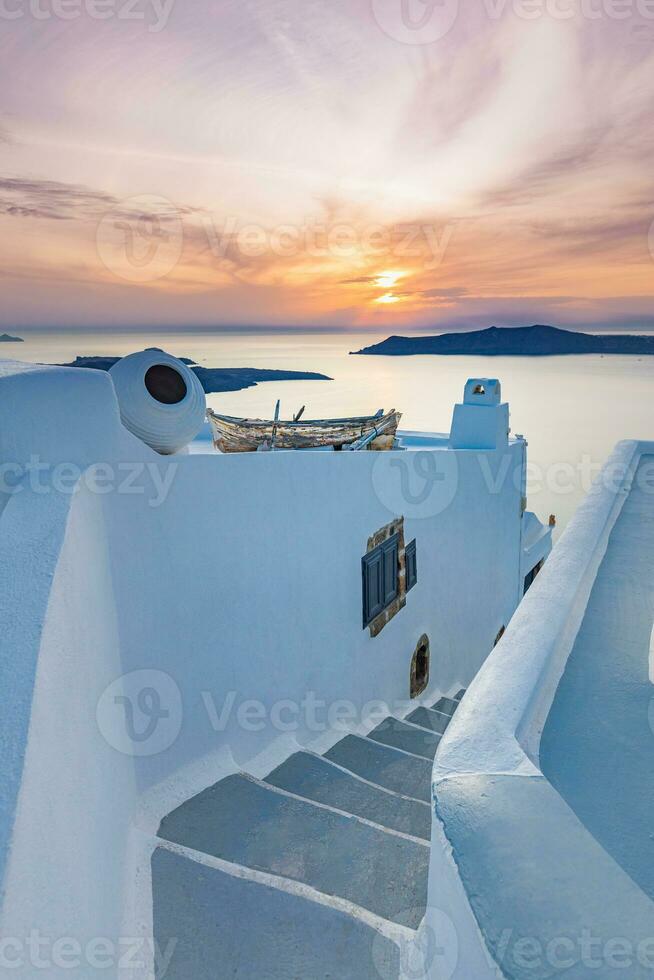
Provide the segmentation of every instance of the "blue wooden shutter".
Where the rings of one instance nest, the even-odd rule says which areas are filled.
[[[398,593],[398,537],[395,535],[382,545],[383,559],[383,603],[384,607],[390,604],[396,597]]]
[[[397,533],[362,558],[363,618],[363,624],[364,628],[397,597],[399,590],[398,573],[399,541]]]
[[[417,584],[417,559],[416,540],[414,539],[406,546],[405,553],[406,587],[407,592]]]
[[[381,549],[378,548],[363,557],[362,562],[363,594],[363,622],[364,628],[383,610],[383,565]]]

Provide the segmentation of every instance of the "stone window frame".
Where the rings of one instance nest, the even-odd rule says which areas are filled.
[[[398,589],[396,597],[367,625],[371,638],[377,636],[389,621],[397,615],[406,604],[406,549],[404,529],[404,518],[402,515],[385,525],[368,538],[366,554],[369,554],[386,541],[396,535],[398,539]]]

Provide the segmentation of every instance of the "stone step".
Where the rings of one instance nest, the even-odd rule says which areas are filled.
[[[406,717],[406,721],[424,728],[432,732],[442,735],[445,731],[451,720],[452,716],[423,706],[417,708]]]
[[[396,980],[399,974],[399,951],[397,945],[361,919],[341,909],[328,906],[256,881],[240,878],[214,867],[209,867],[160,846],[152,856],[153,913],[154,937],[160,950],[166,951],[170,940],[176,940],[168,969],[156,974],[169,980],[254,980]]]
[[[405,723],[392,716],[388,716],[374,729],[366,735],[370,739],[388,745],[427,759],[433,760],[440,740],[439,736],[422,728]]]
[[[308,799],[323,803],[403,833],[429,841],[431,834],[431,809],[426,803],[398,795],[368,782],[322,757],[302,751],[294,754],[265,778],[265,782]]]
[[[413,929],[417,928],[424,914],[426,903],[429,848],[425,843],[368,824],[356,817],[346,815],[284,793],[242,773],[224,779],[180,806],[161,822],[159,837],[235,864],[302,882],[327,895],[343,898],[385,919]]]
[[[431,783],[432,763],[428,760],[410,755],[367,738],[355,735],[348,735],[324,754],[325,757],[367,780],[397,793],[430,803],[431,799]]]
[[[456,699],[447,697],[441,697],[432,707],[432,709],[452,716],[459,706],[460,701]]]
[[[459,701],[460,702],[464,696],[466,692],[466,690],[464,689],[460,689],[455,696],[455,700]]]

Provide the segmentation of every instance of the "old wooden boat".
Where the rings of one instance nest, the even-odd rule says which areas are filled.
[[[288,450],[332,447],[336,450],[365,449],[381,450],[392,448],[401,414],[394,410],[384,413],[381,409],[376,415],[337,419],[301,420],[300,413],[291,421],[279,420],[246,419],[217,414],[209,408],[206,413],[212,429],[214,445],[220,452],[251,452],[264,449]]]

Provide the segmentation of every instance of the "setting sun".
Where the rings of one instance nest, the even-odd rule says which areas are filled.
[[[376,303],[386,304],[390,304],[398,302],[401,298],[391,293],[387,293],[375,299]]]
[[[400,271],[391,271],[383,271],[375,280],[375,285],[385,288],[390,288],[396,285],[397,282],[406,274]]]

